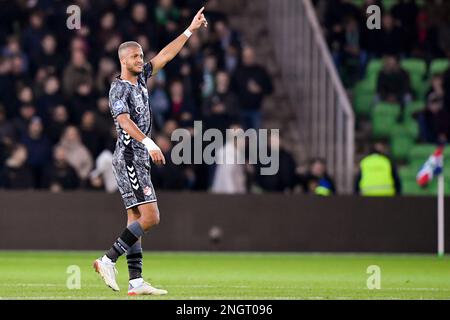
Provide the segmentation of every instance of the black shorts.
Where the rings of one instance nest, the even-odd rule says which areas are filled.
[[[121,194],[126,210],[127,209],[146,203],[156,202],[157,200],[154,188],[151,181],[150,168],[150,162],[142,162],[123,160],[113,160],[113,171],[116,179],[120,194]]]

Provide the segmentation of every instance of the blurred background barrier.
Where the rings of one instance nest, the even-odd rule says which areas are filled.
[[[145,250],[264,251],[341,252],[380,252],[431,253],[436,251],[436,199],[425,197],[400,197],[379,199],[351,196],[326,198],[297,195],[289,196],[273,194],[263,196],[249,195],[213,195],[201,193],[158,193],[162,223],[143,239]],[[121,230],[126,221],[119,195],[96,192],[70,192],[58,194],[35,192],[0,192],[0,250],[28,249],[75,250],[98,250],[107,246],[113,240],[110,230]],[[450,247],[450,233],[446,234],[446,247]],[[446,229],[450,229],[450,221],[446,219]],[[449,206],[450,197],[445,199]]]
[[[298,140],[300,152],[305,159],[316,157],[326,159],[330,174],[337,178],[337,188],[342,193],[348,194],[352,193],[354,157],[354,135],[355,121],[353,109],[333,61],[312,3],[308,0],[266,0],[267,17],[271,39],[275,49],[275,55],[281,70],[281,77],[287,91],[291,104],[295,106],[298,135]]]

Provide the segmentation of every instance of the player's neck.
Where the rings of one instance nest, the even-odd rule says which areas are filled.
[[[120,79],[128,81],[132,83],[133,84],[137,84],[137,75],[133,75],[132,73],[128,72],[128,70],[122,70],[121,72]]]

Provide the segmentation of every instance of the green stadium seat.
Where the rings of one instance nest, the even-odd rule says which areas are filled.
[[[450,61],[447,59],[436,59],[432,61],[430,68],[430,74],[432,75],[440,73],[443,73],[448,69],[450,65]]]
[[[375,139],[382,138],[386,138],[390,137],[392,131],[396,125],[398,118],[400,114],[400,107],[398,104],[380,103],[373,108],[372,113],[372,134]]]
[[[386,102],[379,102],[379,103],[375,105],[373,112],[379,114],[387,115],[398,116],[400,115],[400,105]]]
[[[405,119],[412,118],[412,116],[415,112],[423,110],[425,106],[425,104],[423,101],[417,100],[415,101],[413,101],[407,104],[405,108]]]
[[[415,73],[410,73],[410,79],[411,87],[415,94],[418,100],[419,99],[424,99],[427,92],[430,86],[430,84],[428,80],[424,79],[423,75],[413,74]]]
[[[401,64],[402,68],[406,70],[411,76],[416,75],[421,77],[425,76],[427,68],[426,63],[424,60],[420,59],[405,59],[401,61]]]
[[[373,105],[373,100],[375,95],[374,90],[370,88],[366,82],[362,81],[355,86],[353,91],[354,93],[353,99],[354,109],[356,114],[365,116],[369,115]]]
[[[383,0],[383,5],[384,9],[388,11],[392,9],[392,7],[398,2],[395,0]]]
[[[411,148],[415,145],[415,141],[418,136],[419,128],[417,123],[414,119],[410,119],[400,124],[397,125],[392,129],[390,138],[391,144],[391,151],[392,155],[395,160],[405,161],[409,159],[409,155]]]
[[[402,161],[407,160],[409,155],[409,151],[414,144],[414,138],[407,134],[401,135],[403,134],[393,134],[391,137],[391,153],[393,158],[398,161]],[[395,132],[395,128],[393,131]]]
[[[403,126],[404,126],[408,133],[414,140],[418,138],[419,136],[419,126],[417,121],[413,118],[406,118],[403,122]]]
[[[411,165],[414,164],[420,167],[429,157],[436,150],[437,146],[433,144],[417,144],[411,148],[409,155],[409,162]]]
[[[359,7],[362,7],[364,5],[365,1],[366,0],[352,0],[352,3]]]
[[[402,187],[402,194],[412,196],[437,196],[437,188],[438,186],[436,178],[426,187],[420,187],[416,181],[416,177],[419,169],[411,166],[400,168],[399,173],[399,177],[401,181]],[[450,190],[447,191],[449,195],[450,194]]]
[[[381,70],[383,66],[383,60],[381,59],[372,59],[368,64],[366,71],[366,79],[377,79],[378,75]]]

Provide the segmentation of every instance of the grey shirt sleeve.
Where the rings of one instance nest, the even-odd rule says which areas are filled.
[[[127,100],[128,92],[127,86],[123,82],[117,81],[111,88],[109,95],[111,115],[115,118],[121,114],[126,113],[130,113]]]

